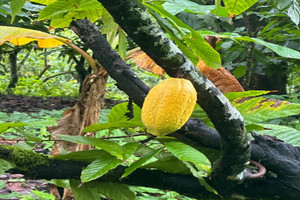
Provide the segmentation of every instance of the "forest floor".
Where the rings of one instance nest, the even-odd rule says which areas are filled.
[[[30,97],[26,96],[6,95],[0,94],[0,112],[2,112],[11,113],[16,111],[19,112],[27,113],[38,112],[41,110],[60,110],[66,108],[73,107],[76,103],[78,100],[78,98],[62,97]],[[115,100],[107,99],[105,101],[105,107],[110,108],[119,102]]]
[[[74,106],[78,100],[78,98],[60,97],[29,97],[25,96],[5,95],[0,94],[0,112],[10,113],[17,112],[26,113],[28,114],[33,113],[37,113],[42,110],[59,110],[68,108]],[[43,181],[39,180],[28,180],[24,178],[22,174],[8,174],[0,175],[0,199],[1,200],[14,200],[21,199],[15,193],[22,195],[30,195],[34,189],[35,190],[49,192],[50,186],[49,184]],[[105,101],[105,107],[110,108],[119,102],[118,101],[107,99]],[[2,141],[0,137],[0,143],[8,145],[7,141]],[[6,186],[1,186],[1,182],[4,182]]]

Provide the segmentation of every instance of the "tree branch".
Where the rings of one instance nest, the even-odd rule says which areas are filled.
[[[229,197],[233,194],[243,195],[252,198],[288,199],[300,199],[300,166],[300,147],[295,147],[286,143],[261,136],[254,135],[255,139],[251,144],[252,150],[251,155],[252,159],[256,159],[270,171],[263,178],[255,179],[247,179],[244,183],[237,185],[221,194],[224,197]],[[90,163],[71,160],[60,160],[54,159],[42,154],[38,154],[27,150],[19,149],[17,147],[0,145],[0,158],[8,160],[16,164],[16,168],[9,171],[13,173],[21,173],[28,177],[35,179],[80,179],[81,171]],[[120,166],[96,180],[102,182],[124,183],[129,185],[150,187],[175,191],[190,197],[197,198],[214,199],[218,197],[204,189],[196,178],[191,175],[173,174],[156,170],[138,169],[124,179],[120,179],[126,167]],[[206,126],[207,130],[211,130],[214,135],[214,130]],[[197,140],[201,140],[201,133],[199,133]],[[194,124],[195,128],[198,123]],[[220,188],[215,189],[220,190]]]
[[[215,164],[213,169],[212,178],[216,185],[221,185],[231,187],[238,179],[238,175],[245,169],[245,164],[249,161],[250,151],[245,130],[242,116],[240,114],[223,95],[192,63],[178,48],[174,43],[169,40],[165,35],[158,24],[147,11],[145,7],[137,0],[99,0],[102,4],[110,13],[116,21],[135,42],[159,65],[164,68],[169,75],[175,77],[179,75],[184,78],[191,80],[197,92],[198,103],[206,112],[221,136],[221,155],[219,160]]]
[[[125,92],[138,106],[142,107],[143,102],[145,97],[149,90],[149,87],[140,80],[135,73],[131,70],[130,66],[125,63],[116,51],[114,51],[102,34],[99,31],[97,27],[88,20],[86,19],[84,20],[77,20],[76,22],[72,22],[70,27],[81,39],[85,44],[88,47],[93,51],[95,59],[98,60],[111,77],[117,81],[118,88]]]

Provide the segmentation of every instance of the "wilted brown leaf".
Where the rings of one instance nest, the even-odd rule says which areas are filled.
[[[163,77],[164,75],[164,69],[162,68],[153,61],[145,52],[141,51],[138,51],[134,53],[132,57],[133,57],[134,61],[138,67],[139,67],[145,70],[161,76]]]
[[[244,91],[243,87],[241,85],[235,77],[228,71],[222,67],[219,69],[214,69],[209,67],[205,64],[203,60],[199,60],[197,67],[222,93],[235,92],[239,92]]]

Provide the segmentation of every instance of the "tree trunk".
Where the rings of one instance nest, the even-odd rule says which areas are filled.
[[[11,52],[10,52],[9,56],[10,68],[10,81],[8,86],[7,89],[10,89],[15,88],[18,81],[18,69],[17,60],[17,56],[20,50],[20,49],[16,48],[18,49],[16,49]]]

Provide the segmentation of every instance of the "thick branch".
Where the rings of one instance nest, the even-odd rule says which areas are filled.
[[[224,197],[228,197],[234,194],[244,195],[253,198],[267,198],[274,199],[279,197],[281,199],[300,199],[300,191],[299,187],[300,183],[300,159],[300,148],[275,140],[270,139],[262,136],[258,136],[254,135],[255,139],[252,143],[252,159],[261,158],[260,163],[270,170],[265,177],[258,179],[254,179],[246,180],[243,184],[237,185],[221,194]],[[51,159],[47,156],[24,150],[19,149],[15,147],[9,147],[0,145],[0,157],[15,163],[18,168],[11,170],[11,172],[24,174],[28,177],[36,179],[80,179],[81,170],[85,168],[89,163],[69,160],[59,160]],[[198,198],[212,199],[216,197],[211,193],[207,191],[201,186],[196,178],[190,175],[172,174],[156,170],[138,169],[126,178],[120,179],[126,167],[120,166],[102,177],[96,180],[102,182],[108,182],[123,183],[136,186],[144,186],[162,189],[172,190],[191,197]],[[200,128],[210,130],[208,127],[198,127]],[[197,140],[202,136],[199,132]],[[194,125],[196,127],[198,123],[196,121]],[[211,133],[214,134],[214,130],[212,129]],[[21,158],[16,155],[21,155]],[[215,189],[220,190],[220,188]]]
[[[175,77],[180,76],[191,80],[197,91],[198,95],[198,99],[197,103],[205,110],[216,128],[219,132],[221,136],[221,156],[219,160],[214,166],[212,177],[218,184],[229,186],[227,180],[234,180],[236,176],[244,170],[245,163],[249,161],[250,151],[244,127],[243,119],[239,112],[235,109],[219,90],[202,74],[194,67],[192,63],[178,48],[178,47],[167,38],[156,21],[151,16],[143,5],[137,0],[99,0],[102,4],[110,13],[116,21],[137,44],[159,65],[164,68],[169,75]]]
[[[93,51],[95,59],[98,60],[111,77],[117,81],[117,86],[129,96],[135,103],[141,107],[143,103],[145,97],[149,90],[149,87],[142,82],[131,69],[122,59],[117,52],[113,50],[107,41],[104,37],[99,31],[90,21],[86,19],[87,20],[78,20],[72,23],[70,27],[80,37],[87,47]]]

